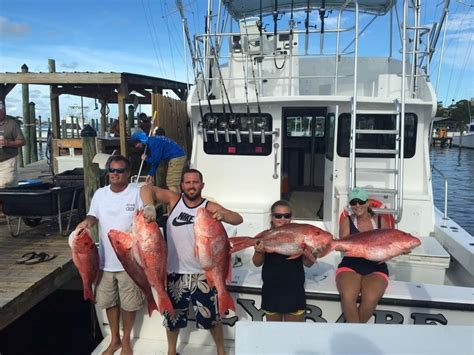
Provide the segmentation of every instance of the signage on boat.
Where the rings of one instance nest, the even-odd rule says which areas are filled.
[[[430,313],[412,312],[409,317],[413,320],[413,324],[422,325],[445,325],[449,322],[442,313]],[[374,324],[403,324],[405,320],[405,316],[401,313],[393,310],[376,310],[374,313]],[[246,313],[252,321],[264,321],[264,312],[262,309],[255,307],[255,299],[237,298],[237,302]],[[320,307],[307,303],[306,310],[305,320],[315,322],[328,323],[328,320],[324,316],[323,311]],[[231,316],[222,319],[224,325],[233,327],[239,319],[239,316]],[[344,323],[345,321],[343,316],[341,313],[335,322],[338,323]],[[190,312],[189,317],[190,320],[195,320],[193,312]]]

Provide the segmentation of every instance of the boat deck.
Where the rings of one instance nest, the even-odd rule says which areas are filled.
[[[5,218],[0,218],[0,330],[2,330],[60,287],[77,275],[77,270],[73,264],[67,238],[59,234],[56,221],[50,220],[43,220],[40,225],[33,228],[23,225],[20,235],[16,237],[11,237]],[[57,255],[53,260],[31,265],[17,264],[16,260],[26,253],[34,251]],[[20,169],[20,179],[26,179],[48,174],[47,165],[42,161],[31,165],[24,169]]]

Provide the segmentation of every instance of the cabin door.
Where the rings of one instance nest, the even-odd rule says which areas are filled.
[[[336,154],[336,117],[338,117],[338,106],[335,107],[330,107],[329,106],[325,124],[325,161],[324,165],[325,169],[324,183],[324,194],[323,219],[332,233],[335,233],[338,221],[338,211],[334,212],[333,206],[335,202],[334,200],[335,192],[334,194],[335,186],[334,188],[335,169],[334,158]]]
[[[324,176],[325,150],[325,142],[324,137],[327,111],[326,107],[293,107],[283,108],[282,115],[282,198],[289,200],[293,207],[295,219],[323,219]]]

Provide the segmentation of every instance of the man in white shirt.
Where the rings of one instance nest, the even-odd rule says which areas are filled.
[[[107,167],[110,184],[97,190],[93,197],[88,215],[76,228],[89,228],[98,223],[99,233],[99,248],[100,270],[99,281],[95,291],[98,306],[105,309],[111,329],[111,342],[102,355],[112,355],[117,349],[122,348],[121,355],[132,354],[130,338],[135,319],[136,311],[142,308],[144,301],[143,293],[126,272],[117,257],[107,235],[110,229],[128,231],[132,225],[135,210],[143,208],[145,202],[145,216],[149,221],[156,220],[156,212],[152,204],[146,204],[152,200],[145,192],[134,184],[129,184],[130,170],[130,163],[128,159],[120,155],[116,155],[111,157],[107,163]],[[123,329],[123,336],[120,340],[119,326],[120,321],[120,315],[122,315]]]

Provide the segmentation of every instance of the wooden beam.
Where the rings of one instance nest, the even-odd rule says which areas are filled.
[[[4,85],[0,85],[0,98],[1,98],[5,99],[8,94],[16,85],[17,84],[2,84]]]
[[[36,84],[54,85],[71,84],[119,84],[122,82],[121,73],[59,73],[52,72],[48,73],[0,73],[0,82],[4,83]]]
[[[118,107],[119,115],[118,120],[119,118],[120,140],[120,151],[123,156],[127,157],[128,155],[127,137],[126,132],[126,120],[125,103],[125,99],[128,95],[126,85],[122,85],[117,95]]]

